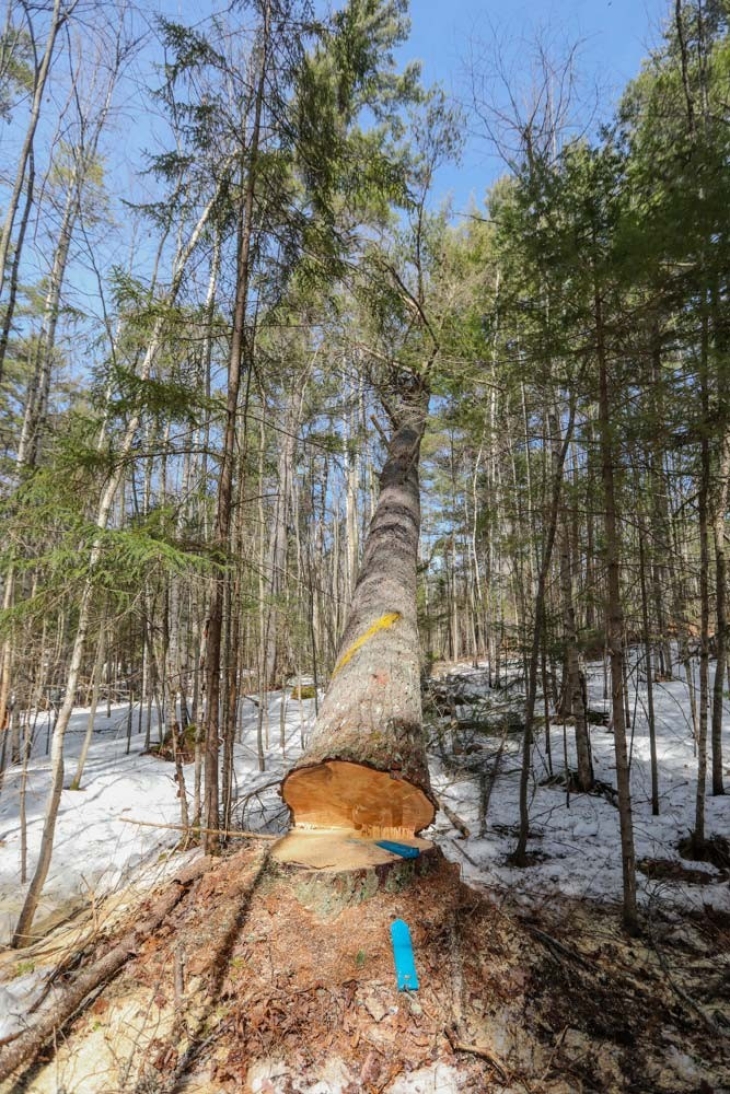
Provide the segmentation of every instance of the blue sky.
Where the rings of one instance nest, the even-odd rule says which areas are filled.
[[[469,99],[470,65],[488,67],[494,53],[494,36],[501,40],[516,81],[523,84],[528,66],[522,63],[538,36],[549,43],[550,50],[559,53],[578,42],[577,65],[581,77],[582,113],[584,119],[595,103],[600,120],[609,118],[622,91],[661,34],[662,23],[670,11],[671,0],[520,0],[510,7],[509,0],[410,0],[411,36],[400,52],[401,61],[421,60],[425,84],[440,83],[446,92],[463,102]],[[432,198],[437,205],[449,194],[455,210],[466,210],[472,197],[481,202],[489,185],[504,171],[504,165],[472,122],[466,125],[466,143],[461,165],[442,167]],[[218,0],[157,0],[159,7],[172,17],[192,22],[220,6]],[[317,0],[317,5],[339,7],[345,0]]]
[[[411,0],[412,33],[401,57],[422,60],[425,83],[440,82],[446,91],[465,101],[470,96],[469,70],[472,62],[484,70],[494,63],[494,37],[506,44],[503,51],[516,83],[529,81],[529,56],[537,34],[558,52],[579,41],[577,66],[581,77],[579,92],[586,104],[592,104],[601,119],[609,118],[625,84],[638,72],[642,60],[660,39],[662,23],[669,11],[669,0],[550,0],[527,0],[508,9],[504,0]],[[472,195],[480,202],[488,185],[503,171],[503,165],[475,123],[467,126],[467,142],[461,166],[441,169],[435,198],[451,192],[456,210],[466,208]]]

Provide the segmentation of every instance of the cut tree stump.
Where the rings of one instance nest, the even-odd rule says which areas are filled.
[[[336,872],[351,870],[365,870],[375,867],[418,863],[420,859],[434,851],[434,845],[429,841],[399,833],[399,841],[420,851],[418,858],[404,860],[402,856],[378,846],[374,839],[360,837],[354,830],[317,828],[309,829],[295,827],[291,832],[275,845],[271,852],[275,863],[313,870]]]
[[[357,835],[354,830],[338,829],[306,829],[296,827],[272,848],[269,863],[269,874],[273,884],[285,882],[292,894],[302,906],[327,919],[341,915],[347,909],[371,900],[379,894],[394,894],[403,892],[434,873],[446,863],[439,847],[429,841],[412,836],[399,838],[400,842],[419,849],[419,857],[406,859],[377,845],[376,841]]]

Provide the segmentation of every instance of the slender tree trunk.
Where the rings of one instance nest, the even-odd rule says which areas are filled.
[[[45,303],[43,323],[37,350],[34,373],[29,383],[18,451],[18,464],[23,467],[35,465],[44,419],[46,415],[49,396],[61,291],[65,273],[74,224],[78,210],[77,183],[74,179],[69,187]]]
[[[93,671],[92,694],[86,732],[79,757],[75,776],[70,785],[70,790],[81,790],[81,783],[88,753],[93,735],[95,718],[99,699],[105,644],[105,631],[103,623],[100,628]]]
[[[44,311],[43,326],[37,351],[34,375],[29,383],[17,456],[17,474],[21,476],[28,467],[34,467],[41,424],[48,398],[61,288],[66,266],[73,222],[77,208],[76,199],[77,187],[75,181],[69,188]],[[3,721],[11,686],[12,672],[12,635],[4,640],[0,657],[0,726]],[[12,563],[7,572],[3,594],[3,609],[6,613],[11,608],[15,592],[15,570]]]
[[[268,602],[265,629],[265,647],[266,657],[265,672],[267,688],[275,688],[279,681],[283,623],[284,614],[279,603],[285,583],[289,523],[296,442],[302,416],[306,389],[307,377],[297,376],[297,392],[291,393],[284,419],[284,431],[279,442],[279,456],[277,474],[277,495],[268,548],[267,573],[267,590]]]
[[[649,618],[645,552],[644,541],[648,531],[646,523],[642,522],[639,538],[639,557],[642,613],[647,683],[647,700],[650,746],[651,780],[652,791],[651,798],[653,815],[659,816],[659,789],[656,732],[653,691],[653,678],[652,649]]]
[[[259,146],[269,47],[269,3],[264,3],[260,67],[254,109],[253,126],[248,154],[241,166],[244,173],[244,195],[239,214],[237,255],[237,282],[229,363],[226,417],[218,494],[214,541],[220,565],[227,566],[230,540],[237,416],[245,343],[245,323],[249,289],[254,218],[254,198],[257,176]],[[205,837],[205,848],[208,853],[216,853],[219,846],[219,760],[221,649],[225,582],[230,579],[227,569],[215,582],[208,624],[207,663],[206,669],[208,702],[205,753],[205,784],[204,823],[208,831]]]
[[[51,762],[51,787],[47,801],[39,858],[11,943],[14,948],[27,943],[51,861],[55,836],[55,827],[63,789],[65,735],[73,710],[95,595],[95,575],[103,553],[103,537],[140,423],[140,411],[135,411],[129,420],[120,445],[115,466],[111,472],[98,504],[95,521],[98,532],[93,541],[88,561],[87,574],[78,605],[77,627],[70,658],[64,696],[54,731]],[[187,264],[199,240],[214,205],[215,198],[206,206],[182,253],[178,255],[169,295],[173,303],[180,289]],[[162,341],[165,320],[161,316],[155,324],[147,351],[138,373],[140,382],[148,380]]]
[[[600,487],[597,477],[596,457],[597,443],[596,432],[593,419],[589,418],[587,425],[587,461],[586,490],[584,503],[586,512],[586,541],[585,582],[579,599],[585,606],[584,624],[587,630],[595,631],[599,625],[597,621],[595,607],[601,592],[598,575],[599,569],[596,556],[596,525],[595,496]],[[603,642],[603,636],[596,636]]]
[[[717,495],[714,506],[713,525],[716,571],[716,669],[713,688],[711,738],[712,750],[712,795],[724,795],[722,755],[722,743],[724,684],[727,668],[728,642],[727,587],[728,578],[727,567],[727,552],[725,543],[726,529],[725,515],[727,510],[730,469],[730,430],[726,427],[722,440],[718,472]]]
[[[359,503],[360,465],[359,444],[362,392],[362,377],[358,382],[356,404],[350,408],[348,416],[346,490],[346,601],[349,606],[356,585],[359,562]]]
[[[553,457],[552,492],[546,539],[538,572],[535,600],[534,623],[528,670],[519,800],[520,818],[520,828],[517,846],[510,859],[518,866],[527,866],[527,846],[529,835],[529,812],[528,793],[531,762],[534,722],[540,654],[540,643],[544,633],[546,585],[551,566],[558,523],[565,462],[572,435],[575,411],[572,400],[562,444],[555,447]]]
[[[24,242],[34,198],[35,178],[35,158],[32,148],[28,157],[27,180],[25,187],[25,199],[16,241],[10,273],[8,297],[7,302],[3,310],[3,325],[0,334],[0,383],[2,383],[11,331],[12,331],[19,284],[19,278]]]
[[[68,17],[73,6],[63,14],[61,10],[61,0],[54,0],[44,53],[36,69],[30,115],[18,162],[14,184],[6,209],[5,219],[0,237],[0,296],[4,290],[8,262],[14,225],[29,159],[32,152],[47,80],[59,30],[63,23]]]
[[[615,444],[613,436],[611,397],[603,317],[603,303],[597,282],[594,291],[594,312],[597,354],[599,369],[599,427],[604,499],[604,516],[606,547],[606,628],[610,660],[612,709],[623,872],[623,921],[628,932],[635,932],[638,926],[636,897],[635,857],[629,769],[626,738],[624,667],[624,623],[620,584],[620,537],[617,512],[615,477]]]
[[[672,679],[672,657],[671,644],[666,624],[666,613],[664,604],[667,572],[674,592],[672,529],[663,465],[661,435],[657,433],[650,447],[648,458],[649,464],[649,484],[651,500],[652,536],[648,542],[655,545],[650,554],[650,573],[653,603],[659,639],[660,668],[663,678]],[[661,341],[657,325],[652,332],[652,388],[654,404],[653,409],[657,421],[665,421],[661,359]]]
[[[593,771],[590,740],[583,694],[578,645],[578,636],[573,596],[573,587],[570,552],[570,532],[567,512],[563,507],[560,519],[559,572],[565,642],[566,704],[567,710],[574,720],[576,745],[578,784],[581,791],[588,792],[593,785]],[[557,422],[552,431],[557,438]]]
[[[697,748],[697,782],[695,808],[695,824],[692,836],[692,852],[697,857],[703,857],[705,846],[705,813],[707,770],[708,706],[709,696],[709,623],[710,615],[709,592],[709,506],[710,484],[709,411],[708,375],[708,319],[705,313],[702,320],[701,396],[704,427],[702,433],[700,457],[700,481],[698,495],[698,506],[700,553],[700,653],[699,680],[699,710]]]
[[[19,792],[19,814],[21,853],[21,865],[20,876],[21,884],[25,884],[27,880],[27,823],[26,798],[28,764],[31,756],[34,734],[30,726],[30,710],[24,710],[23,715],[22,736],[23,744],[22,771]]]

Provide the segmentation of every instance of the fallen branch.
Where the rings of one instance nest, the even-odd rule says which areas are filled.
[[[213,860],[205,856],[181,871],[143,920],[110,950],[76,978],[62,994],[52,999],[39,1015],[35,1023],[17,1036],[0,1054],[0,1082],[4,1081],[21,1065],[37,1057],[44,1046],[71,1018],[93,992],[117,974],[130,958],[135,955],[141,943],[157,928],[184,896],[192,883],[209,869]]]
[[[542,1076],[542,1082],[546,1081],[553,1066],[553,1061],[560,1050],[564,1041],[570,1025],[566,1025],[558,1036],[545,1069]]]
[[[479,865],[461,846],[455,839],[451,839],[450,841],[453,846],[474,868],[479,869]]]
[[[544,944],[555,954],[576,962],[588,971],[595,972],[594,968],[586,958],[578,952],[569,948],[551,935],[541,930],[527,922],[523,924],[531,934]]]
[[[185,832],[187,834],[212,834],[232,838],[273,841],[280,839],[280,835],[235,830],[229,831],[191,825],[165,824],[152,822],[148,822],[122,817],[117,819],[121,822],[144,827]]]
[[[254,797],[265,791],[273,788],[281,784],[281,779],[277,778],[256,787],[243,796],[235,800],[236,811],[241,810],[241,815],[245,812],[248,802]]]
[[[657,956],[661,969],[673,991],[699,1018],[714,1037],[719,1036],[728,1041],[728,1035],[714,1018],[706,1013],[700,1005],[677,981],[673,975],[662,950],[655,938],[650,920],[648,933],[651,945]]]
[[[444,813],[454,828],[466,839],[470,837],[470,830],[464,821],[441,800],[438,800],[439,809]]]

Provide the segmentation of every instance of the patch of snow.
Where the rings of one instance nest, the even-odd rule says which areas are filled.
[[[12,979],[0,985],[0,1040],[15,1034],[25,1028],[25,1016],[42,991],[48,974],[48,969],[25,973],[21,972]]]
[[[697,1066],[693,1059],[685,1053],[681,1052],[676,1046],[670,1045],[666,1054],[665,1061],[669,1068],[680,1078],[686,1082],[690,1082],[695,1083],[700,1081],[703,1076],[702,1072]]]
[[[140,868],[156,871],[181,834],[163,826],[180,824],[181,816],[174,765],[144,752],[145,733],[138,733],[138,712],[134,712],[132,735],[128,737],[128,706],[112,704],[109,717],[105,707],[97,711],[94,732],[80,791],[64,789],[58,817],[52,862],[35,923],[65,910],[69,915],[76,907],[117,891],[140,877]],[[21,849],[20,807],[21,773],[19,767],[7,768],[0,798],[0,945],[9,941],[38,857],[49,781],[50,762],[47,753],[45,713],[39,719],[32,757],[28,765],[25,801],[27,824],[27,883],[20,883]],[[252,703],[241,704],[241,736],[235,747],[235,787],[238,801],[280,776],[301,751],[301,735],[312,725],[314,702],[285,699],[278,693],[270,693],[264,727],[267,771],[260,773],[257,747],[258,711]],[[66,786],[73,776],[87,726],[89,710],[76,708],[65,739]],[[260,814],[254,818],[262,828],[270,821],[270,810],[282,805],[272,794],[267,801],[262,795]],[[184,769],[188,799],[192,796],[194,764],[185,764]],[[285,749],[280,748],[282,712]],[[156,741],[156,723],[153,711],[152,739]],[[154,826],[150,828],[132,822],[141,821]]]
[[[402,1076],[386,1088],[388,1094],[458,1094],[463,1087],[459,1074],[455,1069],[438,1061],[434,1066],[420,1069],[406,1076]]]
[[[544,726],[537,729],[533,760],[536,774],[530,789],[530,850],[537,858],[527,870],[508,866],[507,857],[516,844],[521,740],[520,734],[508,734],[504,741],[499,773],[491,789],[485,828],[480,835],[479,768],[488,778],[500,739],[491,738],[483,752],[467,755],[462,770],[434,759],[432,770],[433,787],[444,802],[467,823],[472,836],[463,841],[452,827],[433,830],[449,859],[459,864],[465,879],[472,884],[506,889],[524,903],[564,895],[618,904],[622,896],[622,874],[618,809],[602,795],[567,794],[564,785],[543,783],[551,771]],[[639,702],[635,702],[636,664],[631,667],[633,729],[630,734],[632,800],[636,859],[661,859],[682,862],[676,844],[694,828],[696,762],[685,676],[653,685],[659,774],[660,816],[652,816],[649,730],[645,699],[646,681],[638,681]],[[722,874],[709,864],[685,864],[707,873],[714,883],[703,886],[661,883],[637,874],[638,900],[645,908],[659,900],[689,910],[707,906],[730,911],[730,888]],[[615,786],[614,736],[607,726],[592,726],[591,735],[595,776],[604,783]],[[574,732],[570,726],[550,725],[550,749],[553,773],[558,776],[565,769],[564,753],[570,769],[577,767]],[[706,798],[706,835],[730,833],[730,795],[711,797]],[[603,666],[598,662],[587,667],[590,709],[604,709]],[[726,707],[723,735],[724,756],[730,751],[730,721]],[[457,670],[467,678],[475,671],[465,665]]]
[[[296,1094],[342,1094],[347,1088],[351,1089],[354,1078],[353,1074],[342,1059],[333,1058],[326,1064],[322,1074],[313,1085],[294,1075],[284,1060],[274,1059],[254,1062],[248,1070],[245,1089],[252,1094],[281,1094],[285,1091],[290,1091]]]

